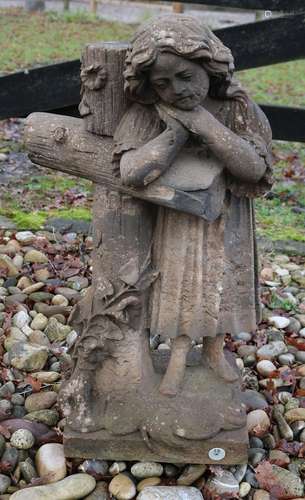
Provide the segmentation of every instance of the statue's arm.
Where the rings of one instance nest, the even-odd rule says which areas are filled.
[[[256,183],[264,176],[267,166],[265,159],[257,150],[254,144],[245,139],[234,132],[220,122],[212,115],[208,126],[204,126],[203,134],[202,134],[210,149],[223,163],[228,171],[235,177],[245,182]]]
[[[206,109],[198,106],[194,111],[182,111],[171,107],[167,109],[171,116],[180,121],[191,132],[200,136],[217,158],[225,165],[227,169],[232,175],[245,182],[256,183],[264,176],[267,166],[265,159],[257,150],[250,140],[246,140],[221,123]],[[266,122],[262,125],[270,129],[266,118]],[[247,135],[251,140],[251,132]],[[255,124],[259,129],[259,123]]]
[[[186,129],[177,121],[176,124],[172,123],[158,136],[137,149],[128,151],[123,154],[120,161],[120,171],[123,184],[138,187],[143,187],[155,180],[170,166],[177,154],[186,141],[189,135]]]

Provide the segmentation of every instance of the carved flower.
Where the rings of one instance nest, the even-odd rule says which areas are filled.
[[[107,71],[102,65],[93,64],[92,65],[85,67],[81,70],[81,79],[82,83],[87,89],[92,90],[98,90],[104,87],[106,83],[107,79]]]

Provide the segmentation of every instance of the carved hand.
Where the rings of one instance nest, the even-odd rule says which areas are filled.
[[[211,132],[211,128],[216,120],[211,113],[201,106],[198,106],[192,110],[188,111],[185,111],[169,105],[162,103],[157,105],[157,108],[160,116],[163,121],[166,122],[166,116],[169,122],[171,127],[171,122],[178,123],[190,132],[196,135],[199,135],[203,137]]]
[[[156,105],[156,106],[160,119],[165,123],[167,132],[172,132],[174,141],[180,143],[185,143],[189,136],[189,132],[182,123],[182,121],[178,120],[167,112],[167,107],[160,105]]]

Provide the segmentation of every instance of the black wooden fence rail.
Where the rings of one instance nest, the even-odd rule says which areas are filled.
[[[304,0],[183,0],[183,3],[202,4],[202,5],[232,8],[255,10],[280,11],[292,13],[303,12],[305,11],[305,4]],[[171,0],[161,0],[164,1],[173,1]]]
[[[305,0],[189,0],[193,3],[246,8],[261,8],[271,10],[285,10],[293,13],[268,20],[236,26],[215,31],[216,35],[232,49],[237,70],[249,69],[297,59],[305,58]],[[79,102],[80,88],[80,60],[74,60],[66,62],[40,67],[0,77],[0,119],[11,117],[24,117],[34,111],[48,111],[77,116],[77,106]],[[305,108],[295,108],[279,106],[261,105],[270,121],[275,139],[289,140],[305,142]],[[304,13],[295,14],[304,9]]]

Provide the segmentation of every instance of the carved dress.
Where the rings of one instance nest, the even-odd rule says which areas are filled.
[[[235,100],[218,100],[214,110],[209,110],[221,122],[251,144],[266,163],[266,171],[264,177],[256,184],[244,183],[235,178],[224,169],[217,189],[214,184],[203,190],[200,182],[187,188],[191,195],[198,196],[214,195],[213,190],[224,188],[218,215],[212,223],[205,218],[163,207],[157,207],[152,250],[152,264],[159,272],[159,278],[154,284],[150,299],[150,314],[149,327],[152,334],[160,334],[163,338],[187,335],[197,342],[204,336],[245,331],[254,331],[260,316],[257,273],[257,259],[254,216],[252,198],[270,189],[271,181],[271,161],[270,154],[271,132],[268,121],[259,107],[249,100],[245,103]],[[163,131],[164,127],[154,106],[133,103],[123,117],[114,137],[116,145],[115,155],[117,159],[126,151],[138,148],[156,137]],[[201,159],[203,171],[205,166],[205,159],[211,154],[201,139],[191,136],[182,152],[187,159],[187,151],[195,151]],[[186,161],[186,171],[192,167]],[[162,183],[162,175],[157,182]]]

